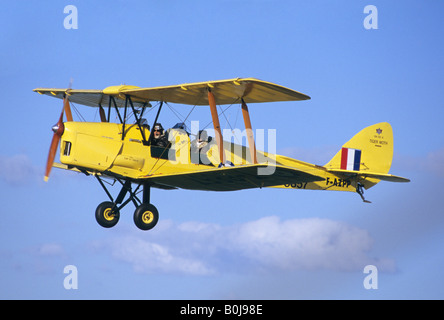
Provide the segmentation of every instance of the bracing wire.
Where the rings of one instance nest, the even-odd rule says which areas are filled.
[[[162,160],[164,160],[162,164],[154,170],[155,166],[156,166],[160,159],[161,158],[157,158],[157,159],[150,170],[148,174],[149,175],[153,174],[163,166],[168,160],[164,159]],[[184,124],[188,119],[192,112],[193,112],[197,105],[197,103],[201,98],[203,96],[204,92],[202,92],[200,96],[197,97],[195,103],[192,108],[183,121],[179,118]],[[164,152],[169,148],[165,147],[161,155],[161,157],[164,153]],[[176,138],[177,132],[176,132],[172,138],[172,140]],[[183,146],[178,150],[180,151],[185,146]],[[167,105],[169,104],[165,102]]]
[[[70,102],[70,104],[72,108],[72,110],[73,108],[77,116],[78,117],[80,118],[82,122],[86,122],[86,121],[80,112],[79,112],[74,103]]]

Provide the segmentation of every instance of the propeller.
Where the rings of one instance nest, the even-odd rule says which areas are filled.
[[[63,109],[59,119],[59,120],[56,125],[53,126],[52,129],[54,133],[51,143],[48,156],[45,173],[44,181],[46,182],[48,181],[50,172],[52,168],[59,142],[64,130],[63,117],[64,111]]]
[[[54,161],[58,146],[62,135],[63,135],[65,127],[63,121],[63,116],[65,112],[67,121],[73,121],[71,110],[68,98],[66,94],[63,100],[63,107],[58,122],[51,128],[54,133],[51,143],[48,155],[45,173],[44,180],[46,182],[48,181],[49,177]]]

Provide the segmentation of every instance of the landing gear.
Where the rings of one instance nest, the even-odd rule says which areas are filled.
[[[147,203],[145,203],[137,207],[134,213],[134,222],[137,227],[142,230],[149,230],[153,228],[157,223],[159,218],[159,215],[157,210],[156,207],[151,204]]]
[[[364,188],[362,184],[358,182],[356,189],[356,191],[360,196],[364,203],[371,203],[371,201],[369,201],[364,198]]]
[[[114,202],[106,201],[99,204],[99,205],[96,210],[95,215],[96,219],[99,224],[100,225],[105,228],[110,228],[116,225],[119,220],[120,216],[120,212]]]
[[[150,185],[146,183],[138,185],[133,192],[131,185],[131,181],[128,180],[123,182],[119,179],[115,179],[123,186],[115,201],[112,197],[105,185],[103,180],[99,176],[95,176],[107,194],[111,201],[102,202],[97,208],[95,214],[96,219],[99,224],[100,225],[105,228],[110,228],[116,225],[120,217],[120,210],[132,201],[136,208],[133,219],[136,226],[142,230],[151,230],[157,223],[159,218],[159,214],[157,209],[154,205],[150,204]],[[143,187],[143,196],[142,201],[137,197],[140,187]],[[127,200],[123,201],[128,193],[129,195]]]

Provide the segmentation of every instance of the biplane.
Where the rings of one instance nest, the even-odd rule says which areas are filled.
[[[108,228],[115,226],[119,220],[121,210],[131,201],[136,207],[133,217],[135,225],[142,230],[152,229],[159,220],[159,212],[150,200],[150,188],[158,188],[167,190],[182,189],[216,191],[229,191],[268,187],[290,189],[327,190],[357,192],[365,203],[363,192],[381,181],[410,182],[405,178],[389,174],[393,153],[393,133],[389,123],[383,122],[365,128],[344,144],[329,162],[322,166],[263,151],[257,150],[248,105],[256,103],[309,100],[309,96],[280,85],[252,78],[237,78],[224,80],[146,88],[127,85],[111,86],[101,90],[80,90],[74,89],[36,88],[35,92],[64,100],[63,107],[57,123],[52,129],[54,133],[49,151],[44,180],[48,180],[52,167],[75,171],[95,178],[110,199],[99,204],[95,212],[96,221],[103,227]],[[155,129],[164,104],[174,104],[209,107],[214,131],[214,137],[203,136],[206,147],[193,150],[193,139],[201,138],[189,133],[184,121],[166,130]],[[245,126],[246,145],[225,141],[221,129],[218,109],[223,105],[240,105]],[[72,103],[99,109],[100,122],[73,121],[71,108]],[[161,133],[169,142],[161,146],[155,144],[154,131]],[[116,184],[122,188],[114,198],[108,188]],[[144,117],[147,109],[157,111],[149,123]],[[53,162],[60,144],[60,163]],[[130,113],[134,121],[128,121]]]

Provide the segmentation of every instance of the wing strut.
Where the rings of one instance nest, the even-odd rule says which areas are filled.
[[[224,161],[223,136],[222,138],[222,136],[219,119],[218,116],[214,94],[211,92],[211,88],[209,86],[208,89],[208,99],[210,107],[213,123],[215,132],[216,140],[219,151],[220,160],[220,164],[219,166],[223,165]]]
[[[99,105],[99,112],[101,120],[101,122],[108,122],[106,117],[105,112],[100,102]]]
[[[63,99],[64,110],[66,117],[67,121],[73,121],[72,113],[71,110],[69,100],[66,94],[65,95]]]
[[[245,102],[244,99],[241,99],[242,105],[242,112],[244,120],[247,137],[250,151],[251,159],[251,160],[253,164],[257,164],[258,163],[257,159],[256,150],[253,132],[250,119],[248,107]]]

